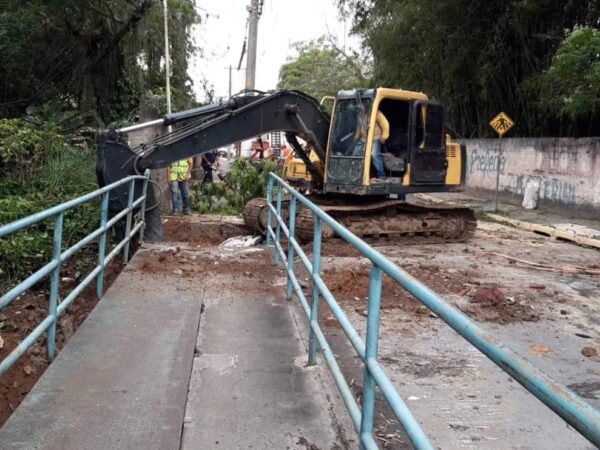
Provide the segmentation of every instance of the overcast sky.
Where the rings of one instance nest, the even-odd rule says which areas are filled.
[[[289,48],[293,42],[315,39],[329,32],[336,36],[340,44],[357,45],[357,39],[346,37],[350,26],[341,21],[338,15],[334,0],[264,0],[263,12],[259,22],[256,81],[256,89],[263,90],[275,89],[280,66],[295,52]],[[228,93],[228,65],[237,68],[246,31],[246,25],[250,0],[196,0],[197,8],[203,19],[203,23],[194,29],[193,35],[197,45],[203,49],[203,54],[195,56],[191,62],[189,72],[194,82],[194,88],[199,100],[203,99],[200,80],[203,74],[214,87],[216,97],[226,97]],[[243,70],[238,72],[234,70],[232,78],[232,92],[235,93],[244,88],[245,74]],[[242,69],[246,66],[243,60]]]

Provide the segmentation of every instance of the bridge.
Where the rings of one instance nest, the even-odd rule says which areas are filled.
[[[531,429],[540,448],[592,448],[600,445],[600,412],[592,404],[542,371],[491,333],[372,247],[353,235],[273,174],[269,181],[269,226],[265,245],[252,245],[251,239],[235,238],[243,233],[241,222],[220,217],[169,218],[164,225],[172,231],[164,243],[143,242],[147,175],[130,177],[67,203],[0,227],[0,239],[43,220],[55,220],[52,261],[0,297],[0,308],[4,308],[41,280],[49,279],[48,315],[0,364],[0,373],[6,373],[37,340],[44,339],[51,365],[0,431],[0,448],[64,449],[329,448],[445,448],[446,435],[464,424],[450,423],[448,430],[430,426],[442,410],[451,409],[452,401],[438,397],[427,415],[415,414],[416,396],[408,395],[380,362],[382,289],[405,290],[444,327],[453,330],[452,345],[479,354],[490,392],[499,389],[495,384],[517,382],[523,387],[511,392],[504,413],[514,414],[526,401],[532,414],[513,431],[517,442],[531,443]],[[321,236],[322,226],[331,227],[365,262],[367,296],[360,326],[338,300],[324,273],[325,257]],[[56,331],[58,319],[86,288],[95,284],[100,301],[86,320],[56,356]],[[93,199],[100,199],[100,227],[73,247],[63,249],[62,228],[66,212]],[[99,263],[68,293],[60,298],[61,268],[77,251],[97,241]],[[300,243],[295,237],[295,208],[308,208],[314,215],[314,243]],[[114,217],[109,217],[108,204],[111,190],[128,188],[128,205]],[[128,265],[106,291],[103,278],[109,263],[119,257]],[[506,441],[495,442],[494,420],[486,424],[484,448],[506,448]],[[419,386],[420,395],[434,397],[445,391],[436,386]],[[284,199],[290,202],[290,219],[283,220],[280,207]],[[107,234],[116,226],[120,241],[110,246]],[[487,404],[472,405],[473,410],[485,410]],[[333,322],[336,333],[325,330]],[[475,445],[462,441],[461,449]],[[463,413],[458,409],[452,410],[458,418]],[[138,240],[142,244],[131,257]]]

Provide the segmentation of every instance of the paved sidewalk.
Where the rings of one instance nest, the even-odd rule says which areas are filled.
[[[584,216],[580,216],[571,210],[566,209],[561,210],[557,207],[549,207],[543,204],[539,209],[533,210],[526,210],[520,205],[511,200],[500,198],[498,207],[499,213],[508,217],[519,220],[545,225],[554,226],[562,224],[570,224],[595,229],[600,236],[600,226],[597,220],[589,219]],[[426,195],[436,198],[457,203],[478,210],[486,212],[491,212],[494,202],[488,198],[480,197],[474,194],[466,193],[432,193]]]

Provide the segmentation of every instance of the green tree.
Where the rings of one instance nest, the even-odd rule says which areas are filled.
[[[600,117],[600,31],[592,28],[581,28],[570,31],[553,58],[551,66],[542,74],[531,79],[527,86],[537,91],[540,108],[549,114],[556,113],[568,119],[574,124],[587,125],[589,132],[599,125]]]
[[[325,36],[314,41],[294,43],[293,48],[299,55],[292,58],[280,68],[278,88],[300,90],[320,100],[323,96],[334,96],[339,90],[363,87],[368,84],[364,74],[370,66],[357,54],[348,55],[336,46],[335,42],[327,42]]]
[[[0,117],[15,117],[23,114],[27,107],[53,101],[65,108],[73,108],[83,111],[95,110],[107,122],[126,115],[136,108],[142,98],[151,94],[164,84],[164,36],[161,4],[160,0],[49,0],[42,2],[31,0],[2,0],[0,11]],[[174,104],[188,107],[192,97],[187,72],[187,59],[194,50],[190,36],[191,27],[200,20],[195,12],[193,0],[168,0],[171,24],[170,31]]]
[[[563,1],[558,0],[403,0],[339,0],[340,10],[353,18],[353,31],[362,37],[364,44],[371,48],[374,60],[373,83],[425,92],[443,101],[450,126],[467,136],[481,136],[492,135],[487,122],[500,110],[504,110],[517,121],[516,133],[522,135],[558,135],[568,133],[570,128],[563,122],[569,118],[547,108],[539,108],[542,90],[526,89],[532,79],[548,69],[564,37],[564,30],[580,26],[597,27],[600,10],[600,0]]]

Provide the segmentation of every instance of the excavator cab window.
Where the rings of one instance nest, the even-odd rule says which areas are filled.
[[[372,99],[366,98],[361,100],[362,106],[359,105],[356,99],[342,99],[337,101],[334,113],[333,122],[331,150],[333,156],[357,156],[362,157],[364,154],[364,142],[361,150],[360,137],[357,133],[357,128],[366,128],[368,131],[368,122],[372,103]]]

